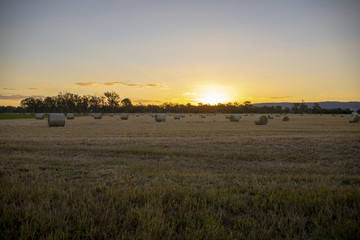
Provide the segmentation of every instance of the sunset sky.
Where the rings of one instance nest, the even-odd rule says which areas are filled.
[[[41,0],[1,0],[0,5],[0,105],[18,105],[21,99],[31,96],[39,97],[54,96],[61,92],[68,92],[84,95],[102,94],[107,91],[115,91],[123,98],[128,97],[134,102],[161,104],[165,102],[194,103],[241,102],[299,102],[303,98],[306,102],[329,101],[360,101],[360,1],[352,0],[268,0],[242,1],[238,0],[196,1],[167,1],[63,0],[59,1]]]

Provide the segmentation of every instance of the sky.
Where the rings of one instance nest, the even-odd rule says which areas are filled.
[[[277,102],[360,101],[360,1],[354,0],[271,0],[255,0],[251,1],[231,0],[134,1],[108,0],[104,1],[82,0],[64,0],[60,1],[42,0],[1,0],[0,5],[0,105],[18,106],[22,99],[32,96],[39,98],[68,92],[83,95],[100,95],[107,91],[116,92],[123,98],[129,98],[135,103],[149,104],[176,103],[218,103],[251,101],[252,103]]]

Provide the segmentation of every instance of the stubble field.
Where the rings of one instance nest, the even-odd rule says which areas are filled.
[[[0,121],[0,239],[71,239],[75,238],[104,239],[112,238],[121,239],[360,239],[360,124],[349,124],[346,119],[338,116],[290,115],[290,122],[282,122],[280,118],[271,119],[266,126],[255,126],[252,116],[243,116],[240,122],[229,122],[222,113],[202,119],[195,115],[176,120],[168,116],[166,122],[158,123],[149,115],[137,117],[131,114],[128,121],[121,120],[118,115],[113,117],[105,116],[101,120],[85,117],[67,120],[64,128],[48,128],[46,120],[25,119]]]

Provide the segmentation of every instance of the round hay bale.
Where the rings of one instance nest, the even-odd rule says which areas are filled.
[[[112,117],[114,116],[114,113],[110,113],[109,116]]]
[[[226,119],[230,119],[231,115],[232,114],[226,114],[225,117]]]
[[[68,113],[66,117],[66,118],[70,120],[74,119],[75,115],[74,113]]]
[[[271,114],[269,114],[268,117],[268,119],[274,119],[274,116]]]
[[[276,117],[280,117],[280,114],[276,114]]]
[[[102,113],[93,113],[94,120],[95,119],[102,119]]]
[[[174,120],[180,120],[181,119],[181,115],[179,114],[174,114]]]
[[[230,117],[230,121],[233,122],[239,122],[239,121],[241,118],[241,114],[232,114]]]
[[[264,115],[257,115],[256,117],[255,115],[254,121],[256,125],[266,125],[268,121],[268,118]]]
[[[165,122],[166,118],[166,114],[162,114],[158,113],[159,114],[155,114],[155,121],[158,122]]]
[[[43,120],[45,115],[44,113],[37,113],[36,116],[36,120]]]
[[[202,118],[206,118],[206,114],[200,114],[201,119]]]
[[[121,120],[128,120],[128,115],[130,114],[126,113],[121,113],[120,116],[121,116]]]
[[[181,114],[181,116],[180,114],[181,118],[185,118],[185,114]]]
[[[359,123],[360,119],[359,115],[357,114],[351,114],[348,119],[349,121],[349,123]]]
[[[285,115],[282,117],[282,121],[289,121],[289,117]]]
[[[48,119],[48,126],[51,127],[64,127],[65,125],[65,115],[62,113],[50,113]]]

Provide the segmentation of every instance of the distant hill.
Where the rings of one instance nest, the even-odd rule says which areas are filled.
[[[354,111],[356,111],[360,109],[360,102],[339,102],[331,101],[327,101],[325,102],[317,102],[320,106],[321,108],[326,109],[335,109],[339,108],[344,109],[348,108]],[[269,107],[276,106],[281,106],[283,109],[287,107],[291,109],[292,106],[293,108],[293,103],[287,102],[283,102],[279,103],[264,103],[252,104],[255,106],[260,107],[265,106]],[[309,108],[312,108],[314,104],[315,103],[306,103]]]

